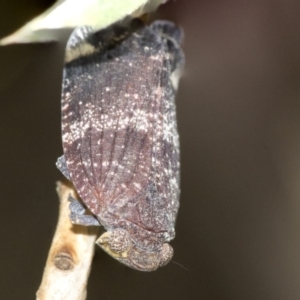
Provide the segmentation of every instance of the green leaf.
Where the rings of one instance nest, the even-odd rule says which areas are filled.
[[[153,11],[161,4],[166,2],[168,0],[83,0],[60,0],[42,14],[29,22],[12,34],[0,40],[0,45],[5,45],[15,43],[28,43],[52,41],[56,39],[54,30],[52,32],[48,29],[74,28],[78,26],[87,25],[94,27],[96,31],[108,26],[115,22],[120,21],[129,16],[133,17],[137,17],[145,13]]]

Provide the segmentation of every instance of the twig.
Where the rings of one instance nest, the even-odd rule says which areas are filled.
[[[89,227],[74,225],[70,222],[69,215],[69,206],[68,197],[70,194],[74,197],[75,192],[73,188],[64,182],[57,182],[57,191],[60,199],[59,216],[57,227],[48,256],[41,284],[37,293],[37,300],[81,300],[86,299],[86,287],[94,251],[94,246],[97,235],[98,228],[94,227]]]

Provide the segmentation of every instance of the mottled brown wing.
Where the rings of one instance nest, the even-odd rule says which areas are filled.
[[[178,140],[174,102],[174,93],[170,81],[170,69],[167,50],[160,36],[147,27],[136,31],[123,41],[101,48],[105,43],[99,34],[87,37],[85,28],[78,28],[71,37],[69,47],[74,55],[69,56],[64,71],[62,113],[63,149],[71,179],[80,196],[89,209],[99,218],[100,222],[108,216],[113,216],[117,219],[125,219],[147,229],[158,231],[172,228],[178,208],[179,179]],[[103,221],[106,226],[114,226]]]

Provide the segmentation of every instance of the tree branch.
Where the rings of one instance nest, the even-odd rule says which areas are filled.
[[[69,204],[68,197],[71,193],[72,197],[76,197],[74,190],[70,184],[59,181],[57,184],[57,190],[60,201],[58,222],[56,230],[48,256],[41,284],[37,293],[37,300],[81,300],[86,299],[86,287],[94,251],[94,246],[98,231],[98,227],[87,227],[72,224],[69,218]]]

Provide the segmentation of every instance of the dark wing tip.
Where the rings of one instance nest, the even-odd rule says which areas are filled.
[[[170,21],[162,20],[159,20],[155,21],[150,25],[151,29],[157,33],[158,34],[168,39],[172,39],[174,41],[179,45],[182,43],[183,39],[183,30],[174,23]]]

